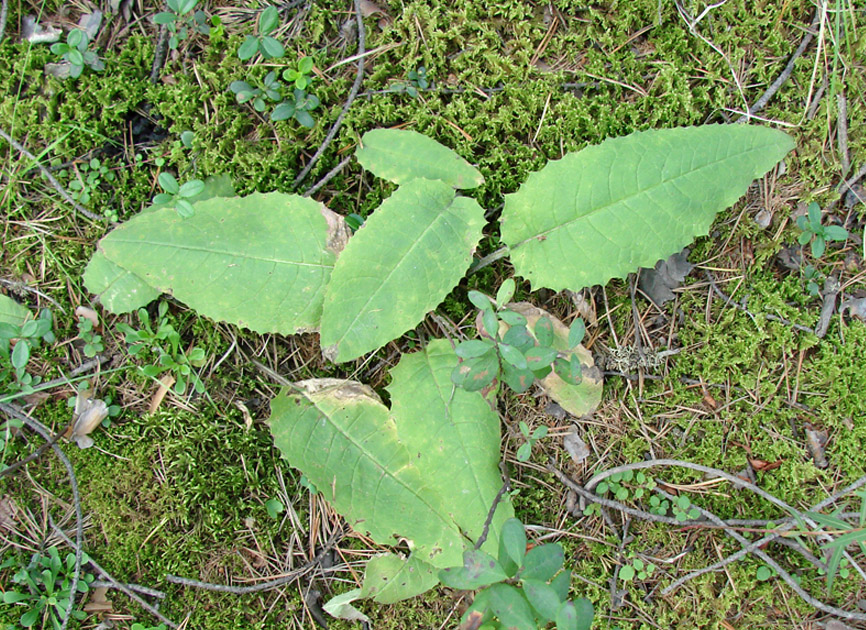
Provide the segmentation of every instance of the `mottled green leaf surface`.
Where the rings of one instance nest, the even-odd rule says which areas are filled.
[[[298,383],[297,390],[287,390],[272,401],[270,424],[275,443],[285,458],[307,476],[339,512],[357,529],[367,532],[379,544],[396,544],[399,536],[410,540],[419,560],[440,568],[461,564],[464,540],[449,513],[446,500],[437,490],[436,484],[452,476],[445,470],[432,480],[421,473],[408,449],[398,437],[397,428],[387,409],[371,389],[358,383],[333,379],[317,379]],[[418,419],[416,433],[427,431],[423,419]]]
[[[647,131],[612,139],[552,162],[530,176],[515,194],[507,195],[501,221],[501,239],[511,248],[510,256],[517,272],[532,282],[533,288],[579,289],[623,276],[639,267],[652,267],[657,261],[681,250],[697,236],[706,234],[716,213],[732,205],[747,189],[751,182],[777,164],[795,144],[788,135],[770,128],[744,125],[710,125],[699,127]]]
[[[30,313],[29,309],[17,302],[13,299],[4,295],[0,294],[0,321],[14,325],[19,326],[23,323]]]
[[[483,184],[484,179],[481,173],[451,149],[424,135],[411,130],[389,129],[375,129],[365,133],[362,139],[362,147],[357,150],[356,157],[363,167],[378,176],[398,184],[404,184],[416,178],[439,180],[454,188],[461,189],[474,188]]]
[[[453,189],[440,181],[415,179],[400,187],[374,213],[350,240],[337,262],[326,290],[321,327],[321,343],[327,357],[338,362],[349,361],[382,346],[417,325],[429,311],[435,308],[462,278],[471,261],[474,249],[480,239],[484,221],[484,210],[472,199],[455,196]]]
[[[336,256],[333,240],[335,215],[319,203],[293,195],[270,193],[238,198],[214,198],[196,204],[196,215],[186,219],[179,217],[172,207],[137,216],[108,234],[100,243],[99,250],[108,260],[137,277],[145,284],[160,292],[170,293],[203,315],[261,332],[290,333],[317,328],[319,322],[324,286],[330,275]],[[88,285],[95,292],[100,287]]]
[[[388,604],[397,602],[420,594],[439,584],[437,573],[433,566],[418,559],[414,552],[407,559],[392,553],[372,557],[367,565],[360,594],[360,598],[370,598],[379,603]]]
[[[144,306],[159,297],[161,291],[152,287],[139,277],[109,260],[101,251],[97,250],[87,264],[83,277],[85,285],[90,292],[95,294],[102,305],[111,312],[117,314],[127,313]]]
[[[502,484],[499,468],[500,452],[500,422],[498,416],[480,394],[453,387],[451,373],[459,359],[447,340],[433,340],[423,351],[403,356],[392,372],[392,381],[388,388],[392,402],[391,414],[396,424],[399,439],[405,444],[420,471],[447,500],[447,506],[454,521],[473,541],[480,537],[484,520]],[[505,520],[514,515],[510,503],[506,500],[500,503],[494,516],[484,549],[496,554],[499,533]]]

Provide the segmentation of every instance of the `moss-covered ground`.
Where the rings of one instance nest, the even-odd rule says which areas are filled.
[[[637,130],[732,121],[778,77],[817,13],[806,0],[730,0],[717,6],[650,0],[576,2],[379,0],[365,4],[366,66],[364,81],[334,141],[299,188],[293,184],[345,104],[356,73],[352,2],[283,2],[278,36],[287,48],[285,59],[240,61],[236,53],[264,4],[198,3],[222,25],[182,41],[150,81],[159,32],[152,22],[158,2],[112,2],[94,44],[106,68],[71,80],[51,77],[45,65],[58,60],[46,44],[21,41],[26,17],[67,30],[94,7],[90,2],[9,1],[0,55],[0,127],[28,149],[67,188],[82,164],[96,158],[116,175],[92,188],[88,210],[127,220],[150,203],[162,169],[184,180],[228,173],[238,192],[303,192],[349,155],[363,132],[376,127],[409,126],[455,149],[483,172],[486,182],[472,194],[494,219],[504,198],[550,158]],[[740,548],[720,530],[680,528],[633,519],[627,526],[616,512],[610,522],[572,510],[567,490],[544,468],[549,459],[579,482],[611,466],[653,458],[673,458],[738,473],[751,467],[761,488],[803,511],[866,473],[866,326],[857,318],[834,316],[823,339],[796,327],[815,328],[822,302],[808,293],[802,271],[808,265],[839,280],[845,298],[864,298],[862,197],[837,200],[836,187],[866,162],[866,36],[862,3],[837,0],[824,4],[817,35],[760,116],[797,140],[784,171],[769,174],[690,248],[694,268],[672,302],[657,308],[638,293],[634,318],[628,283],[619,281],[587,291],[589,348],[599,355],[640,342],[645,352],[676,350],[652,370],[626,365],[606,378],[603,404],[590,418],[557,421],[532,394],[502,398],[503,454],[514,478],[516,514],[540,535],[562,543],[574,574],[573,595],[591,598],[597,612],[593,628],[817,628],[828,619],[778,579],[759,580],[760,559],[750,555],[662,596],[665,585]],[[61,442],[75,467],[87,522],[86,551],[120,580],[164,590],[160,611],[187,629],[315,628],[308,603],[353,588],[375,546],[355,533],[339,542],[330,565],[276,590],[250,595],[216,594],[166,583],[167,573],[223,583],[272,577],[305,563],[340,520],[278,456],[264,421],[277,386],[252,360],[292,379],[351,376],[383,391],[396,355],[430,336],[424,326],[357,365],[335,366],[322,360],[315,335],[259,336],[202,318],[173,302],[168,315],[186,346],[204,348],[206,396],[169,394],[153,414],[147,411],[157,386],[135,368],[144,362],[129,356],[117,323],[139,324],[135,316],[116,317],[95,304],[80,279],[87,261],[110,225],[78,216],[19,151],[0,140],[1,289],[29,307],[52,309],[57,341],[35,350],[27,371],[49,381],[86,362],[73,313],[82,304],[98,310],[108,362],[90,384],[121,407],[120,415],[94,433],[95,447],[86,450]],[[42,545],[58,542],[44,515],[71,515],[66,470],[50,452],[0,480],[2,554],[0,585]],[[315,59],[314,92],[322,102],[310,130],[291,120],[274,123],[234,98],[231,81],[255,82],[304,56]],[[468,595],[440,588],[395,606],[360,605],[378,630],[456,627]],[[703,481],[696,473],[669,467],[652,472],[668,484],[688,486],[691,500],[723,518],[778,519],[786,514],[749,492]],[[393,189],[352,161],[313,196],[338,213],[368,215]],[[845,610],[857,611],[866,583],[853,569],[838,578],[831,593],[813,563],[775,543],[766,548],[814,597]],[[829,209],[824,219],[847,227],[851,238],[831,245],[819,260],[798,245],[794,213],[812,200]],[[511,268],[503,260],[464,279],[437,312],[463,326],[471,313],[466,290],[494,292]],[[62,385],[21,401],[38,420],[56,430],[69,423],[72,386]],[[118,629],[156,621],[114,590],[107,620]],[[527,463],[517,462],[518,420],[552,428]],[[658,566],[653,576],[611,586],[616,567],[637,556]],[[521,287],[518,295],[564,316],[575,310],[568,297]],[[571,461],[559,438],[573,425],[593,451],[579,466]],[[23,432],[6,440],[2,457],[7,464],[30,454],[35,442]],[[826,432],[826,468],[818,468],[807,444],[806,429]],[[415,97],[398,88],[421,66],[433,84]],[[498,233],[490,223],[479,255],[498,248]],[[0,620],[15,627],[20,610],[0,604]],[[794,252],[801,271],[781,265],[780,255]],[[101,619],[94,613],[69,627],[94,628]],[[850,497],[835,507],[857,512],[861,500]],[[274,517],[265,505],[278,499],[287,509]],[[748,312],[723,301],[707,279]],[[762,210],[773,217],[763,230],[755,219]],[[331,619],[331,628],[353,627]],[[847,156],[839,147],[847,132]]]

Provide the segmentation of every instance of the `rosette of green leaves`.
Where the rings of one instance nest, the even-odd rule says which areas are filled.
[[[102,71],[105,66],[95,53],[87,50],[89,41],[87,35],[79,29],[73,29],[68,33],[66,42],[56,42],[50,47],[53,54],[60,55],[62,59],[70,64],[70,77],[77,78],[81,75],[86,65],[95,71]]]
[[[305,90],[312,82],[311,74],[314,65],[313,58],[304,56],[298,62],[296,68],[288,68],[284,70],[282,75],[285,80],[291,83],[294,83],[294,87],[299,90]]]
[[[304,90],[295,88],[291,98],[280,103],[276,106],[270,116],[272,121],[286,120],[293,118],[304,127],[311,128],[315,125],[315,121],[310,112],[317,108],[320,103],[319,99],[315,95],[307,94]]]
[[[249,35],[238,49],[238,57],[245,61],[250,59],[256,54],[260,52],[265,59],[283,58],[285,51],[283,45],[270,35],[279,25],[279,15],[276,7],[270,6],[261,13],[258,20],[258,35]]]
[[[463,342],[457,346],[456,353],[462,360],[452,373],[452,379],[455,384],[470,391],[477,391],[490,386],[497,377],[518,393],[526,392],[536,379],[543,379],[553,370],[568,384],[578,384],[581,379],[581,366],[579,358],[573,353],[569,359],[560,356],[554,345],[554,326],[549,318],[543,317],[536,321],[533,330],[529,329],[526,317],[505,307],[514,295],[515,283],[510,277],[501,285],[494,300],[478,291],[469,291],[469,300],[481,311],[482,338]],[[569,329],[569,346],[575,349],[581,342],[585,333],[585,326],[581,318],[577,318]],[[505,333],[500,336],[500,330],[507,327]]]
[[[205,188],[204,182],[198,179],[192,180],[180,185],[174,176],[167,172],[161,172],[158,177],[158,183],[164,192],[156,195],[153,200],[154,205],[173,205],[179,216],[186,218],[193,216],[195,211],[190,200],[200,194]]]
[[[167,0],[167,6],[171,10],[157,13],[153,20],[156,24],[165,26],[171,34],[168,41],[168,46],[173,50],[177,48],[180,42],[186,39],[190,30],[205,35],[210,34],[210,28],[206,23],[206,16],[202,10],[192,12],[199,0]]]
[[[0,314],[0,340],[0,384],[13,376],[19,390],[29,394],[41,379],[37,376],[32,376],[25,371],[34,348],[38,348],[42,342],[53,343],[55,339],[52,329],[53,323],[52,315],[49,309],[43,309],[36,319],[27,319],[19,324],[13,323],[13,319],[5,316],[5,312]],[[14,302],[9,298],[1,296],[4,302]]]
[[[517,518],[506,520],[502,527],[497,558],[480,550],[473,549],[463,552],[463,566],[440,570],[439,580],[447,586],[462,590],[482,589],[464,615],[463,622],[467,626],[496,630],[502,628],[513,630],[536,630],[554,623],[557,630],[589,630],[593,617],[593,605],[586,599],[568,600],[571,577],[570,571],[563,571],[564,552],[560,544],[545,544],[528,548],[524,526]]]
[[[822,222],[822,214],[820,206],[813,201],[808,207],[806,216],[797,217],[797,225],[802,231],[798,240],[801,245],[805,245],[811,242],[811,250],[813,257],[820,258],[825,251],[827,242],[838,241],[845,241],[848,237],[848,231],[843,227],[834,225],[824,226]]]
[[[245,81],[235,81],[230,84],[230,89],[236,96],[236,101],[240,104],[251,102],[255,110],[259,112],[264,112],[267,106],[268,102],[279,102],[281,98],[280,90],[282,85],[277,79],[277,75],[275,71],[271,71],[263,78],[261,87],[256,87]]]
[[[38,556],[29,566],[22,568],[13,575],[12,580],[19,588],[3,592],[3,603],[18,605],[26,609],[19,619],[20,625],[25,628],[37,627],[59,629],[70,604],[71,586],[75,563],[75,554],[70,553],[62,560],[56,547],[52,546],[43,554]],[[95,578],[92,574],[83,573],[77,583],[77,592],[86,593]],[[72,613],[73,618],[79,620],[86,618],[86,613],[75,609]],[[86,554],[82,554],[82,564],[90,561]]]

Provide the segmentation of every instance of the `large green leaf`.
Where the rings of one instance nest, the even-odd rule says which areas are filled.
[[[483,184],[484,179],[481,173],[455,152],[432,139],[412,130],[388,129],[375,129],[365,133],[361,140],[362,148],[357,149],[356,156],[363,167],[378,176],[398,184],[404,184],[416,178],[439,180],[454,188],[463,189],[474,188]]]
[[[108,234],[100,243],[99,250],[109,261],[140,279],[141,283],[161,292],[170,293],[203,315],[261,332],[291,333],[315,329],[319,323],[323,293],[337,254],[345,239],[342,219],[317,202],[292,195],[270,193],[238,198],[213,198],[196,204],[196,215],[186,219],[179,217],[172,208],[165,208],[137,216]]]
[[[1,294],[0,295],[0,322],[8,323],[19,327],[27,318],[30,314],[30,310],[20,304],[13,299]]]
[[[418,559],[413,552],[407,559],[392,553],[372,557],[367,565],[360,595],[363,598],[370,598],[379,603],[388,604],[397,602],[420,594],[438,585],[439,581],[436,570],[429,564]]]
[[[111,312],[117,314],[127,313],[144,306],[159,297],[161,291],[152,287],[139,277],[109,260],[101,251],[97,250],[87,264],[83,277],[84,283],[88,290],[97,295],[98,299],[105,308]]]
[[[464,540],[449,513],[448,501],[436,491],[436,480],[426,478],[415,464],[414,457],[398,437],[396,426],[387,409],[371,389],[358,383],[333,379],[316,379],[299,383],[272,400],[270,424],[275,443],[285,458],[304,473],[342,515],[357,528],[366,531],[379,544],[396,544],[399,536],[408,539],[419,560],[440,568],[461,564]],[[420,418],[415,433],[427,431]]]
[[[647,131],[609,140],[547,164],[541,171],[532,174],[516,193],[507,196],[501,220],[501,238],[508,246],[516,272],[530,280],[534,287],[575,290],[627,275],[639,267],[652,267],[655,262],[681,250],[697,236],[706,234],[716,213],[732,205],[746,191],[751,182],[774,166],[794,145],[790,136],[769,128],[741,125],[713,125],[698,127]]]
[[[143,279],[108,260],[102,252],[97,249],[86,267],[83,278],[87,289],[95,294],[106,309],[115,314],[130,312],[144,306],[160,296],[161,291],[147,284]],[[205,186],[201,193],[188,200],[192,203],[196,203],[216,197],[235,197],[234,187],[228,175],[222,174],[209,177],[204,182]],[[156,204],[142,210],[142,214],[150,213],[166,207],[171,204]]]
[[[455,196],[453,189],[440,181],[415,179],[401,187],[375,211],[351,239],[337,261],[326,290],[321,326],[321,342],[327,357],[338,362],[348,361],[380,347],[418,324],[428,311],[436,307],[462,278],[470,262],[484,224],[484,210],[472,199]]]
[[[433,340],[423,351],[403,356],[392,372],[392,381],[388,388],[392,402],[391,414],[396,424],[399,439],[406,447],[423,476],[447,499],[447,506],[452,518],[466,535],[475,540],[481,535],[483,523],[502,484],[499,467],[501,438],[499,417],[480,394],[453,387],[451,373],[457,363],[457,356],[447,340]],[[498,536],[503,524],[514,513],[507,498],[497,508],[484,548],[495,554],[498,548]]]

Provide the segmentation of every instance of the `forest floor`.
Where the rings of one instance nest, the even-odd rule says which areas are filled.
[[[32,417],[55,435],[69,425],[78,391],[109,400],[113,415],[91,433],[90,449],[61,438],[55,445],[75,472],[78,498],[63,460],[48,449],[0,477],[0,589],[11,590],[13,576],[51,545],[64,557],[73,549],[53,525],[75,540],[80,508],[84,552],[122,584],[141,585],[140,596],[178,627],[198,630],[357,627],[361,624],[323,617],[321,603],[358,585],[365,561],[382,548],[344,526],[342,518],[279,455],[265,421],[280,381],[324,377],[356,379],[382,394],[398,358],[448,330],[471,336],[475,313],[466,295],[472,289],[493,295],[513,268],[503,259],[468,276],[418,328],[362,359],[337,366],[323,359],[316,334],[263,335],[207,319],[168,297],[164,321],[177,329],[183,349],[202,348],[206,359],[196,369],[205,389],[177,394],[142,372],[148,357],[130,355],[120,324],[141,328],[139,316],[106,311],[84,285],[82,274],[101,237],[151,204],[164,171],[183,182],[226,173],[239,196],[255,192],[311,193],[336,213],[366,218],[394,189],[349,158],[363,133],[378,127],[408,126],[457,151],[484,174],[485,184],[470,193],[493,219],[529,174],[565,153],[639,130],[734,122],[751,109],[752,123],[775,127],[793,136],[797,148],[688,248],[689,274],[670,286],[675,298],[656,306],[632,276],[574,293],[537,290],[519,281],[517,295],[567,320],[578,312],[588,324],[585,343],[606,373],[599,409],[581,419],[568,416],[537,391],[501,397],[502,448],[516,513],[536,541],[560,542],[574,577],[571,594],[593,601],[597,629],[866,628],[866,562],[862,514],[866,494],[843,490],[866,475],[866,355],[863,168],[866,163],[866,11],[852,0],[683,2],[648,0],[598,2],[363,0],[361,39],[352,2],[280,2],[273,36],[286,47],[283,58],[241,60],[237,54],[267,4],[197,3],[205,15],[176,42],[153,18],[166,7],[141,0],[4,1],[0,47],[0,214],[1,220],[0,291],[34,312],[51,311],[54,338],[33,347],[24,371],[51,385],[24,392],[7,355],[0,355],[4,466],[25,459],[45,442],[14,416]],[[669,459],[724,471],[754,484],[745,488],[675,464],[658,462],[646,472],[668,489],[729,523],[723,527],[678,526],[610,510],[585,513],[555,468],[579,485],[614,466]],[[308,92],[321,102],[307,115],[276,122],[235,96],[233,81],[261,84],[268,72],[297,67],[304,56],[314,60]],[[357,603],[376,629],[456,628],[472,594],[441,587],[394,605]],[[160,620],[118,589],[90,590],[68,628],[151,628]],[[752,491],[756,486],[800,513],[792,534],[759,546],[785,574],[753,552],[664,590],[690,572],[730,558],[747,543],[775,530],[791,514]],[[849,558],[830,568],[831,551],[801,515],[832,496],[823,513],[849,513],[834,532],[850,535]],[[213,592],[166,581],[167,574],[242,587],[302,568],[330,541],[325,558],[278,587],[251,594]],[[50,44],[78,26],[92,29],[88,50],[99,58],[73,79]],[[796,221],[814,201],[822,211],[821,222],[848,230],[816,258]],[[527,461],[517,460],[521,424],[549,427]],[[348,102],[338,133],[304,176],[299,178]],[[500,235],[490,223],[476,257],[496,251]],[[23,607],[0,604],[0,621],[18,628]],[[564,436],[579,436],[589,455],[574,459],[563,446]],[[640,483],[620,478],[629,506]],[[78,317],[95,316],[92,332]],[[82,572],[100,575],[85,561]]]

